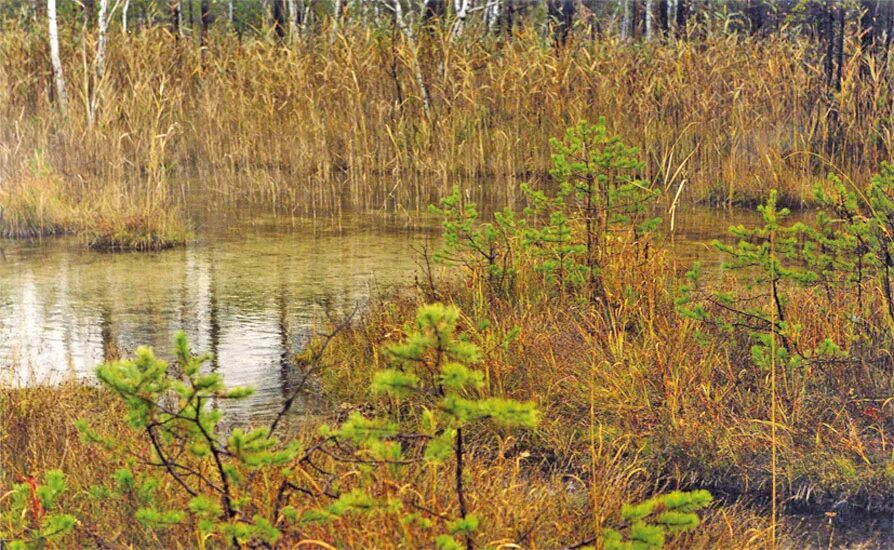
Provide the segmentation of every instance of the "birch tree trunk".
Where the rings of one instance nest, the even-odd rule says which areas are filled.
[[[128,26],[128,15],[130,0],[125,0],[122,10],[122,34],[127,34]]]
[[[58,33],[56,4],[56,0],[47,0],[48,25],[51,59],[57,95],[60,110],[64,115],[67,111],[67,95],[65,82],[61,60]]]
[[[451,40],[456,40],[462,36],[471,6],[471,0],[458,0],[454,3],[456,12],[455,19],[451,35]]]
[[[651,40],[653,37],[653,17],[654,9],[653,0],[646,0],[645,5],[645,32],[646,40]]]
[[[299,10],[297,0],[288,0],[289,22],[289,38],[290,42],[294,41],[298,35],[299,24],[302,14]]]
[[[94,60],[94,80],[93,85],[90,89],[90,93],[87,109],[88,126],[93,126],[95,118],[96,109],[99,101],[100,89],[105,71],[105,57],[108,22],[108,0],[100,0],[99,9],[97,16],[98,34],[98,38]]]
[[[633,20],[633,0],[621,0],[623,3],[623,15],[621,31],[621,38],[626,40],[631,38],[631,31]]]
[[[415,35],[412,29],[407,24],[404,18],[401,2],[400,0],[393,0],[393,8],[395,21],[401,31],[404,35],[412,51],[413,57],[413,66],[415,79],[423,102],[424,110],[427,116],[430,111],[430,98],[418,58]]]
[[[331,31],[330,42],[334,42],[337,35],[338,29],[339,19],[341,14],[342,8],[342,4],[341,0],[335,0],[334,5],[334,11],[331,23]]]
[[[498,29],[499,19],[501,6],[500,5],[500,0],[489,0],[486,8],[487,28],[489,32],[496,33]]]
[[[667,0],[667,25],[669,31],[675,28],[677,19],[678,1],[676,0]]]
[[[178,35],[182,38],[184,35],[183,4],[183,0],[178,0],[177,15],[177,25]]]
[[[98,16],[98,31],[99,33],[96,52],[95,63],[97,79],[101,79],[105,71],[105,58],[108,24],[108,0],[100,0]]]

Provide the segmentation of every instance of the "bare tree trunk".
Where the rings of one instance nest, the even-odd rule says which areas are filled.
[[[234,0],[228,0],[228,23],[231,30],[234,26]]]
[[[667,12],[666,14],[668,30],[669,32],[676,26],[678,7],[678,0],[667,0]]]
[[[313,4],[313,0],[305,0],[304,5],[304,14],[302,18],[302,28],[305,33],[310,25],[313,13],[312,8]]]
[[[676,24],[679,30],[684,30],[686,26],[687,22],[689,9],[689,5],[688,0],[675,0],[676,4]]]
[[[273,0],[272,5],[272,13],[274,29],[277,36],[280,41],[284,39],[286,35],[286,21],[284,0]]]
[[[301,19],[302,17],[302,13],[299,9],[297,0],[288,0],[289,18],[289,38],[290,42],[295,40],[297,37]]]
[[[455,40],[462,36],[471,6],[471,0],[457,0],[455,3],[456,14],[451,36],[452,40]]]
[[[178,36],[182,37],[185,35],[184,26],[183,9],[184,5],[183,0],[178,0],[177,9],[177,26]]]
[[[645,5],[645,36],[646,40],[651,40],[653,37],[653,19],[654,9],[653,0],[646,0]]]
[[[486,8],[487,26],[489,32],[496,33],[498,29],[499,20],[500,16],[501,4],[500,0],[489,0]]]
[[[339,20],[341,14],[342,8],[342,4],[341,0],[335,0],[334,5],[334,11],[333,16],[331,22],[331,32],[330,41],[334,42],[338,32],[338,28]]]
[[[200,5],[201,34],[200,39],[200,44],[204,46],[206,42],[208,32],[211,22],[210,0],[201,0]]]
[[[878,6],[877,1],[871,0],[861,0],[861,13],[860,22],[861,34],[860,38],[861,48],[861,73],[864,77],[869,74],[869,58],[875,53],[876,27],[876,23]]]
[[[57,95],[60,110],[64,115],[67,111],[67,97],[66,88],[61,60],[59,43],[56,6],[56,0],[47,0],[48,26],[50,46],[51,59]]]
[[[107,12],[108,8],[108,0],[100,0],[97,21],[99,32],[94,61],[95,71],[95,79],[91,90],[91,94],[88,106],[88,123],[91,127],[94,122],[96,109],[99,99],[100,91],[99,91],[103,78],[105,70],[105,56],[108,22]]]
[[[656,21],[658,25],[658,30],[663,36],[667,35],[669,30],[668,23],[668,0],[658,0],[657,9]]]
[[[569,34],[573,24],[575,7],[572,0],[549,0],[547,5],[549,18],[553,33],[553,40],[556,47],[563,46],[567,43]]]
[[[108,22],[108,0],[100,0],[98,19],[98,30],[99,32],[96,55],[96,70],[97,78],[100,79],[103,77],[105,70],[105,55],[107,38]]]
[[[393,8],[395,21],[401,31],[404,35],[413,53],[413,67],[415,79],[423,102],[424,110],[427,116],[430,111],[430,98],[418,58],[415,35],[412,29],[406,22],[403,15],[402,5],[400,0],[393,0]]]
[[[633,0],[622,0],[623,4],[623,16],[621,30],[621,38],[626,40],[631,38],[632,34],[633,18],[633,13],[634,9]]]
[[[122,33],[127,35],[128,25],[128,15],[130,0],[125,0],[122,10]]]

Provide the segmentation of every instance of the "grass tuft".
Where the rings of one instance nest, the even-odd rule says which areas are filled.
[[[96,212],[85,215],[85,223],[79,233],[84,242],[92,249],[103,251],[157,251],[185,245],[193,237],[187,225],[184,221],[178,209],[166,209],[158,207],[148,209],[141,205],[129,205],[113,209],[105,207]]]
[[[34,175],[12,181],[6,189],[0,189],[0,238],[28,239],[59,235],[70,232],[74,228],[75,218],[74,208],[66,195],[60,178],[53,175]]]

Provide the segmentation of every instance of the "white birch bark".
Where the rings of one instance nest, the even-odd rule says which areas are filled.
[[[676,26],[676,24],[678,9],[678,0],[668,0],[667,5],[667,12],[668,28],[673,30]]]
[[[122,10],[122,18],[121,22],[122,26],[122,33],[127,35],[128,27],[128,14],[129,10],[130,0],[125,0]]]
[[[424,110],[427,116],[430,111],[430,99],[421,68],[418,60],[415,36],[413,31],[404,19],[402,6],[400,0],[393,0],[393,6],[395,21],[401,31],[404,35],[413,53],[413,66],[415,79],[423,102]]]
[[[450,39],[455,40],[461,37],[464,31],[466,23],[471,7],[471,0],[456,0],[455,5],[455,19]]]
[[[651,40],[653,37],[653,6],[653,0],[646,0],[645,5],[645,30],[646,40]]]
[[[500,0],[489,0],[486,7],[486,24],[489,32],[496,33],[499,22],[500,6]]]
[[[342,4],[341,0],[335,0],[334,7],[334,12],[333,17],[331,23],[331,32],[330,41],[333,43],[337,35],[339,20],[341,13],[342,8]]]
[[[289,37],[290,41],[294,41],[297,37],[298,33],[298,22],[300,15],[297,0],[288,0],[289,22]]]
[[[234,26],[234,0],[228,0],[228,22],[231,30]]]
[[[311,21],[312,13],[313,15],[312,8],[313,0],[305,0],[304,5],[304,15],[302,19],[302,29],[305,33],[309,27]]]
[[[60,53],[57,18],[56,4],[56,0],[47,0],[48,25],[51,59],[58,100],[61,112],[65,114],[67,110],[67,94]]]
[[[180,37],[184,37],[185,35],[184,27],[183,8],[184,7],[183,0],[178,0],[178,9],[177,13],[178,19],[178,30]]]
[[[100,93],[100,89],[105,71],[105,55],[108,24],[108,0],[100,0],[99,9],[97,16],[98,32],[98,37],[94,62],[95,76],[87,108],[88,123],[91,127],[94,122],[96,109]]]
[[[100,0],[97,23],[99,33],[96,52],[95,63],[97,78],[100,79],[103,77],[105,70],[105,58],[108,24],[108,0]]]
[[[632,20],[632,10],[633,12],[632,0],[620,0],[623,4],[623,16],[621,24],[621,38],[625,40],[630,38],[630,32]]]

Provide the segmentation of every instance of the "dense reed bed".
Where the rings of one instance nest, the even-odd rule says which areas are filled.
[[[13,122],[1,128],[0,168],[14,185],[3,189],[4,233],[26,237],[76,231],[101,248],[158,248],[155,224],[184,236],[176,210],[180,180],[196,175],[220,197],[287,196],[299,201],[305,189],[361,205],[372,198],[419,208],[445,195],[455,180],[489,181],[510,207],[522,196],[529,208],[523,215],[509,208],[486,223],[458,188],[434,210],[445,219],[444,248],[436,258],[423,257],[417,286],[379,298],[362,318],[340,324],[293,363],[319,384],[332,407],[321,415],[256,431],[268,418],[237,432],[210,403],[245,397],[207,370],[183,339],[170,372],[145,349],[134,360],[100,367],[101,388],[73,384],[0,390],[0,415],[5,423],[0,483],[14,513],[0,514],[3,537],[60,538],[61,545],[176,547],[315,544],[324,547],[579,547],[611,541],[605,529],[643,529],[633,504],[678,489],[708,488],[731,497],[702,511],[702,523],[666,541],[679,548],[763,548],[791,542],[776,513],[789,501],[837,512],[890,509],[894,479],[890,459],[892,293],[890,256],[894,171],[889,165],[869,184],[867,173],[890,154],[890,106],[885,69],[853,58],[843,70],[841,90],[829,94],[807,40],[718,35],[634,45],[609,36],[556,49],[528,30],[512,41],[449,41],[436,30],[422,36],[416,51],[398,34],[345,26],[330,40],[302,39],[289,46],[211,34],[203,48],[157,29],[111,38],[104,77],[94,82],[71,39],[62,54],[74,88],[66,114],[53,103],[44,43],[38,34],[11,28],[0,37],[0,114]],[[687,201],[761,203],[770,188],[778,188],[762,206],[764,227],[734,229],[737,245],[715,244],[733,268],[700,280],[697,267],[680,265],[652,213],[679,188]],[[789,226],[778,203],[820,203],[826,215]],[[849,186],[833,179],[814,195],[813,184],[828,172],[839,173]],[[431,100],[426,108],[415,75],[419,69]],[[515,181],[544,182],[551,169],[551,185],[515,188]],[[38,171],[27,161],[37,150],[48,166]],[[610,123],[572,125],[602,114]]]
[[[414,50],[398,32],[347,25],[333,37],[300,37],[288,46],[263,38],[211,33],[203,47],[156,27],[128,35],[110,33],[105,71],[99,80],[92,73],[92,37],[75,28],[64,29],[62,59],[72,96],[68,113],[62,116],[54,102],[48,49],[42,33],[12,26],[4,29],[0,50],[0,113],[5,121],[0,138],[0,165],[9,175],[19,170],[21,158],[42,150],[54,168],[81,187],[102,180],[131,190],[152,187],[170,175],[197,174],[212,180],[224,174],[273,174],[274,189],[325,188],[360,201],[374,191],[391,195],[406,205],[422,207],[447,191],[453,180],[482,179],[503,190],[517,181],[545,176],[550,158],[541,145],[576,121],[604,116],[628,143],[641,147],[645,178],[665,186],[684,184],[683,200],[752,204],[774,186],[791,205],[810,200],[810,183],[827,171],[842,170],[857,176],[887,157],[892,141],[886,62],[846,55],[840,91],[830,90],[823,76],[819,46],[796,36],[759,37],[694,29],[691,37],[630,44],[610,34],[592,39],[578,34],[567,47],[557,49],[531,28],[521,28],[513,39],[452,40],[439,29],[423,29]],[[414,72],[419,67],[431,104],[427,110]],[[845,51],[859,53],[859,43],[848,36]],[[96,104],[95,115],[87,116],[91,100]]]
[[[455,482],[463,481],[460,511],[474,511],[473,547],[517,545],[534,548],[566,548],[589,540],[601,545],[603,528],[621,526],[631,503],[677,488],[707,488],[726,497],[704,512],[699,527],[665,540],[673,548],[761,548],[825,543],[824,533],[804,542],[781,514],[790,504],[847,518],[849,512],[890,510],[894,479],[890,464],[890,313],[885,309],[886,286],[868,257],[859,279],[834,276],[851,250],[846,246],[834,262],[822,258],[820,279],[800,273],[800,264],[789,247],[792,231],[811,239],[812,220],[789,225],[771,197],[762,208],[769,236],[761,229],[737,228],[741,243],[717,249],[736,258],[738,268],[702,281],[677,262],[672,247],[626,220],[602,243],[597,278],[571,278],[581,265],[564,262],[565,275],[547,258],[548,242],[530,244],[538,224],[557,221],[497,221],[501,228],[520,227],[518,234],[494,233],[480,222],[465,224],[471,206],[450,210],[459,193],[443,200],[448,270],[426,260],[417,285],[382,297],[354,322],[333,321],[329,334],[297,358],[294,366],[318,380],[331,409],[281,425],[275,449],[303,449],[289,466],[227,474],[240,485],[236,523],[248,527],[250,514],[271,518],[277,545],[324,543],[336,547],[433,547],[433,535],[456,526]],[[58,467],[71,476],[60,508],[76,520],[63,542],[105,545],[115,540],[156,547],[226,546],[229,531],[205,528],[201,519],[223,514],[221,508],[191,499],[163,469],[166,463],[197,477],[211,474],[183,458],[159,459],[140,419],[145,402],[153,402],[154,363],[150,359],[137,369],[117,363],[102,368],[103,389],[71,384],[2,391],[0,415],[10,419],[1,483],[39,483],[45,471]],[[417,332],[434,301],[458,306],[456,351],[476,346],[477,383],[461,395],[531,402],[539,420],[523,427],[471,422],[464,426],[463,466],[449,458],[446,465],[413,459],[433,414],[444,414],[448,402],[428,408],[430,394],[406,395],[415,382],[383,367],[436,341]],[[193,385],[219,383],[196,369],[184,339],[174,371]],[[109,483],[122,477],[154,482],[150,494],[114,492]],[[499,236],[482,261],[473,239],[495,234]],[[888,167],[875,181],[889,195],[894,174]],[[192,460],[213,469],[211,458],[200,447]],[[380,430],[401,443],[391,448],[373,434]],[[584,238],[584,223],[572,222],[572,239]],[[94,432],[72,426],[75,418],[88,418]],[[238,454],[231,439],[222,460],[235,461]],[[367,424],[358,417],[392,419],[393,425]],[[185,457],[191,443],[166,442]],[[6,515],[4,528],[14,533],[22,525]],[[574,262],[587,259],[583,248],[571,253]],[[197,519],[164,512],[189,509]],[[189,385],[173,385],[182,400]],[[400,391],[382,393],[390,379]],[[215,390],[218,400],[238,396]],[[264,426],[269,419],[254,419],[252,427]],[[455,338],[451,327],[437,338]],[[165,507],[144,512],[152,501]],[[244,536],[270,537],[269,530]],[[128,383],[145,393],[129,394]],[[110,378],[118,367],[126,377]],[[149,416],[164,425],[171,418]]]

